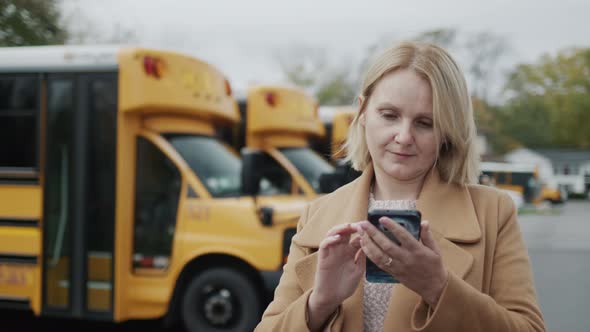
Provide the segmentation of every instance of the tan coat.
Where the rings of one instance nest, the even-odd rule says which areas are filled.
[[[529,258],[519,229],[515,207],[509,196],[495,189],[478,185],[458,186],[443,183],[435,171],[426,180],[418,201],[418,208],[421,212],[424,220],[429,220],[434,237],[442,252],[443,261],[449,272],[449,279],[436,308],[430,308],[418,295],[401,284],[395,284],[384,324],[384,331],[545,331],[544,322],[537,302]],[[329,229],[338,224],[366,220],[370,184],[373,178],[373,170],[369,169],[353,182],[312,202],[304,212],[299,222],[297,235],[293,238],[287,263],[272,302],[265,311],[256,331],[308,331],[306,323],[306,303],[313,287],[317,260],[317,248]],[[363,282],[361,281],[353,295],[342,303],[325,327],[324,331],[342,331],[359,332],[363,330]]]

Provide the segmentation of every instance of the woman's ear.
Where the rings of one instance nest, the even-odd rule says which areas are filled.
[[[364,102],[364,97],[362,96],[358,96],[357,100],[358,102],[358,108],[359,108],[358,112],[360,113],[359,118],[359,123],[363,126],[365,126],[365,113],[362,109],[366,106],[362,103]]]

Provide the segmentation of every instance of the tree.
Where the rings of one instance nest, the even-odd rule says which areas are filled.
[[[545,55],[536,64],[521,64],[511,73],[505,89],[510,99],[503,111],[504,115],[510,119],[503,130],[509,131],[525,145],[543,147],[567,147],[590,148],[590,71],[590,49],[575,48],[561,51],[555,56]]]
[[[67,44],[121,44],[138,42],[139,38],[135,30],[117,23],[105,29],[100,27],[96,20],[88,16],[87,11],[84,11],[80,4],[72,2],[63,2],[61,9],[64,15],[63,20],[68,29],[68,35]]]
[[[355,66],[351,66],[346,64],[340,65],[329,63],[327,55],[324,49],[315,47],[308,45],[295,45],[279,54],[278,60],[286,79],[288,82],[304,89],[316,97],[320,105],[351,105],[356,95],[356,90],[357,82]]]
[[[354,101],[357,91],[353,80],[349,78],[348,74],[342,71],[340,71],[322,82],[319,87],[316,93],[316,96],[321,105],[352,105]]]
[[[497,70],[497,66],[500,59],[509,51],[510,47],[507,41],[503,38],[489,32],[478,32],[467,37],[462,47],[465,53],[466,63],[466,74],[471,86],[471,94],[486,102],[490,103],[490,89],[493,82],[494,74]]]
[[[307,90],[312,89],[318,85],[321,77],[320,72],[323,72],[326,65],[326,55],[325,50],[307,45],[299,44],[301,45],[295,45],[278,53],[278,62],[288,82]]]
[[[419,34],[415,39],[419,41],[428,42],[439,46],[445,49],[450,49],[456,46],[458,33],[456,29],[450,28],[442,28],[440,29],[429,30]]]
[[[62,44],[65,42],[68,36],[66,29],[61,24],[57,1],[53,0],[0,0],[0,46],[16,46],[39,45]]]

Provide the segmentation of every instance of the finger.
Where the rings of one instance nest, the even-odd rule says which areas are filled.
[[[361,221],[357,222],[350,225],[355,229],[357,234],[359,235],[363,235],[364,233],[364,231],[361,225],[367,221]]]
[[[393,220],[387,217],[383,217],[378,221],[391,232],[399,242],[399,246],[403,247],[405,249],[412,251],[418,247],[419,243],[413,235],[407,230],[402,226]]]
[[[335,235],[329,236],[323,239],[319,247],[321,249],[326,249],[335,244],[340,242],[342,238],[343,237],[339,234],[337,234]]]
[[[356,253],[354,259],[355,264],[360,264],[365,265],[366,256],[362,248],[359,248]]]
[[[437,243],[435,241],[431,231],[429,222],[425,220],[421,222],[421,240],[424,245],[432,250],[436,253],[440,255],[440,250]]]
[[[356,250],[360,249],[361,247],[360,240],[361,242],[361,237],[359,236],[356,237],[349,241],[351,246],[352,247]]]
[[[335,226],[328,231],[326,235],[327,236],[331,236],[337,234],[346,234],[346,233],[350,234],[356,232],[355,228],[349,223],[345,224],[342,224]]]
[[[384,234],[369,222],[365,222],[367,223],[361,225],[366,233],[368,237],[370,237],[375,244],[377,246],[389,256],[394,258],[401,259],[404,254],[400,247]]]
[[[374,241],[370,236],[367,235],[362,237],[361,243],[363,251],[368,258],[381,268],[384,269],[386,268],[385,264],[389,259],[390,256],[381,249]]]

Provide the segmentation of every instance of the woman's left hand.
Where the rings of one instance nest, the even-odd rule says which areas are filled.
[[[385,227],[389,229],[400,243],[399,245],[387,238],[382,232],[368,222],[358,224],[363,231],[361,245],[366,256],[380,268],[395,277],[401,283],[418,294],[431,306],[435,307],[447,282],[448,274],[442,262],[441,253],[432,235],[427,221],[421,221],[421,242],[417,240],[402,226],[387,217],[382,217],[379,221]]]

